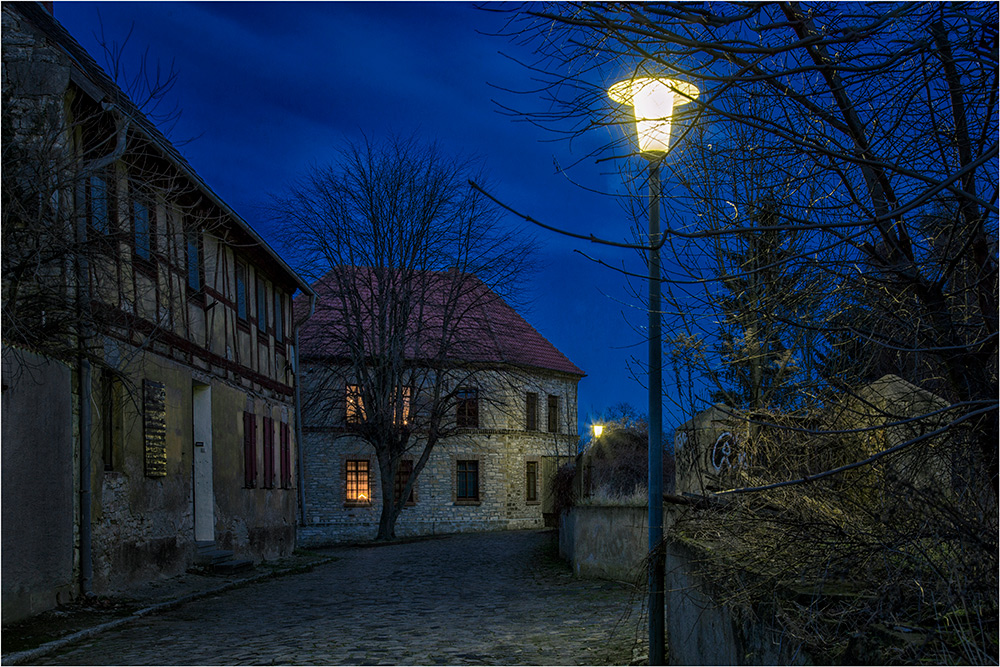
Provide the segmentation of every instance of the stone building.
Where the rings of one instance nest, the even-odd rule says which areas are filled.
[[[462,324],[460,338],[443,367],[421,376],[425,384],[443,376],[442,387],[457,394],[442,422],[450,435],[437,443],[419,474],[396,523],[396,536],[543,527],[553,505],[548,482],[560,463],[573,459],[577,450],[577,384],[585,374],[493,292],[468,275],[482,301],[473,310],[477,315]],[[344,324],[331,315],[337,308],[324,309],[331,299],[321,282],[313,285],[320,306],[302,330],[302,451],[304,508],[297,538],[302,545],[369,540],[376,536],[383,504],[378,461],[374,448],[357,434],[358,421],[366,418],[359,383],[337,344],[323,334]],[[422,450],[419,446],[406,454],[393,484],[399,498]],[[407,389],[405,411],[420,403],[420,388]],[[425,323],[444,319],[436,306],[421,309]],[[372,297],[364,288],[358,290],[364,300]],[[415,364],[416,353],[406,355]]]
[[[254,561],[289,554],[295,545],[296,485],[294,293],[312,291],[244,220],[214,193],[178,152],[41,3],[3,3],[3,129],[4,323],[2,418],[3,620],[34,614],[83,593],[120,590],[142,580],[183,572],[207,552]]]

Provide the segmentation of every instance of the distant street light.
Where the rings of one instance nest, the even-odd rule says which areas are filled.
[[[662,549],[663,527],[662,394],[662,366],[660,292],[660,243],[659,214],[661,189],[659,167],[668,150],[673,109],[697,97],[698,89],[690,83],[664,78],[643,77],[622,81],[613,85],[608,92],[613,101],[633,106],[640,154],[649,161],[649,310],[648,314],[649,363],[648,528],[649,563],[648,571],[649,605],[649,665],[663,665],[665,660],[664,621],[664,555]],[[675,465],[670,460],[667,492],[673,494],[675,489]]]

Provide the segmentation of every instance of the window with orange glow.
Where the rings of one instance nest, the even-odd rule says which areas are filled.
[[[405,425],[409,423],[410,419],[411,392],[410,387],[402,387],[402,415],[397,413],[395,417],[395,423],[397,426],[401,425]]]
[[[370,489],[369,460],[347,460],[345,463],[346,468],[345,489],[345,500],[350,503],[370,503],[371,494]]]
[[[346,394],[346,422],[350,425],[358,425],[365,421],[366,417],[364,404],[361,392],[361,386],[348,384]]]

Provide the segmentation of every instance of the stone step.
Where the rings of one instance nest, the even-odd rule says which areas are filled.
[[[198,542],[194,562],[194,568],[202,572],[217,574],[227,574],[253,568],[253,561],[245,559],[236,559],[232,551],[217,548],[214,542]]]

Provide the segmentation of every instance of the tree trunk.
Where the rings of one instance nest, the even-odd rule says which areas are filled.
[[[386,461],[379,460],[381,486],[382,508],[380,516],[378,532],[374,541],[390,541],[395,539],[395,525],[399,513],[395,505],[394,491],[396,470],[399,464],[398,460],[390,459]]]

